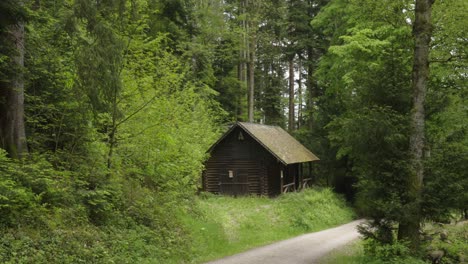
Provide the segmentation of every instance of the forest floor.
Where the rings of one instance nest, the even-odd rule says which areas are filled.
[[[247,264],[252,263],[269,263],[273,264],[288,263],[306,264],[315,263],[324,256],[333,250],[341,247],[359,238],[359,234],[356,227],[365,220],[358,220],[333,228],[313,233],[310,233],[262,247],[250,250],[246,252],[238,254],[208,263],[213,264],[226,264],[243,263]]]

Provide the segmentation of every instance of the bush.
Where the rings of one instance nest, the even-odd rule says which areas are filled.
[[[364,245],[365,252],[366,254],[377,258],[383,260],[395,260],[402,257],[411,255],[409,249],[407,245],[403,243],[397,242],[390,244],[382,244],[375,241],[369,238]]]
[[[38,206],[37,202],[38,198],[31,190],[31,189],[21,185],[16,178],[18,171],[18,165],[6,157],[6,152],[2,149],[0,149],[0,226],[12,226],[20,224],[26,220],[30,221],[34,216],[33,212]]]

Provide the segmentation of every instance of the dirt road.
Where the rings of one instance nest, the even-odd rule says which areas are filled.
[[[296,264],[306,264],[317,263],[317,261],[331,251],[344,245],[360,237],[355,227],[365,220],[358,220],[347,224],[318,232],[303,235],[251,250],[221,259],[207,263],[208,264]]]

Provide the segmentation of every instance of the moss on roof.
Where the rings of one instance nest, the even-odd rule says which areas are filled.
[[[210,151],[221,141],[237,127],[241,127],[245,131],[274,156],[285,165],[290,164],[307,162],[319,160],[319,158],[299,142],[292,136],[282,128],[277,126],[272,126],[243,122],[236,122],[210,149]]]

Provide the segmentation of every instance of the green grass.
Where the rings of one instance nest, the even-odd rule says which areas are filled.
[[[362,243],[362,241],[356,241],[351,243],[344,247],[334,251],[325,257],[319,262],[322,264],[340,264],[344,263],[351,264],[356,264],[367,263],[364,254]]]
[[[355,216],[353,212],[346,204],[344,200],[329,189],[313,189],[302,192],[286,194],[274,199],[263,197],[245,197],[235,198],[209,195],[205,198],[199,198],[196,203],[195,208],[191,214],[183,216],[185,223],[192,237],[193,244],[192,246],[193,262],[198,263],[241,252],[254,247],[289,238],[303,233],[321,230],[351,221]]]

